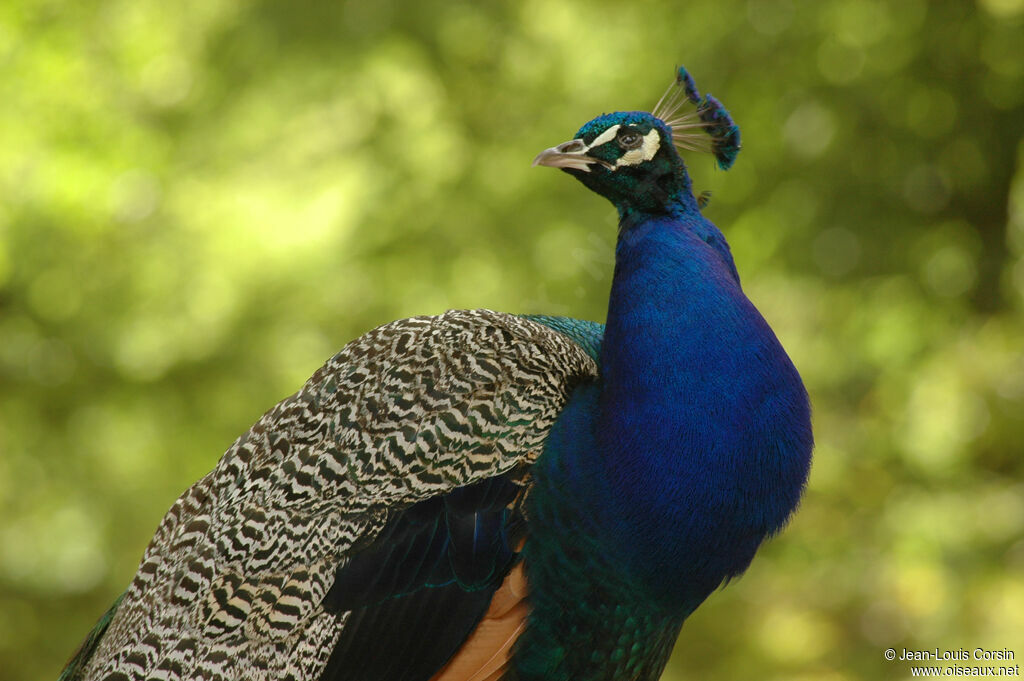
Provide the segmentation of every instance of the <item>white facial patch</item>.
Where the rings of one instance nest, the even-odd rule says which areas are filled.
[[[655,156],[659,149],[660,145],[660,137],[657,129],[652,129],[645,135],[641,146],[630,150],[623,154],[616,162],[616,167],[637,165],[650,160]]]
[[[656,154],[660,147],[660,137],[657,129],[652,129],[644,137],[641,146],[626,152],[616,160],[615,167],[605,164],[611,170],[624,166],[633,166],[651,160]],[[586,147],[585,152],[614,140],[621,125],[617,124],[608,128],[598,136]],[[583,169],[589,171],[589,167]]]
[[[620,124],[616,124],[607,129],[593,140],[587,147],[587,150],[600,146],[614,139],[620,127]]]

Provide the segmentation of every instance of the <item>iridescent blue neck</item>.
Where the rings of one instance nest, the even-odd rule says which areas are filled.
[[[731,256],[721,233],[688,201],[673,205],[666,214],[650,215],[627,211],[622,218],[601,361],[602,383],[597,406],[596,445],[612,501],[599,514],[612,545],[628,546],[633,571],[663,598],[673,598],[691,609],[724,580],[743,571],[766,535],[778,530],[795,506],[804,482],[810,450],[809,418],[802,383],[769,327],[742,292]],[[785,441],[791,432],[803,433],[796,444]]]

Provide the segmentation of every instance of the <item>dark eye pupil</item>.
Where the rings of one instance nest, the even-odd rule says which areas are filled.
[[[626,132],[618,137],[619,144],[624,148],[629,149],[638,147],[641,143],[642,139],[638,133],[634,132]]]

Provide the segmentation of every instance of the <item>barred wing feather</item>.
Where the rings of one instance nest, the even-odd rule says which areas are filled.
[[[336,651],[361,640],[351,609],[358,609],[362,629],[375,635],[402,624],[417,625],[417,615],[398,615],[393,597],[407,594],[470,613],[444,631],[445,621],[435,622],[443,664],[486,609],[488,598],[512,565],[500,548],[516,538],[512,528],[523,521],[518,506],[530,463],[539,455],[548,432],[576,384],[597,378],[596,361],[569,337],[535,321],[482,309],[402,320],[378,328],[351,342],[314,374],[299,391],[270,410],[228,449],[214,470],[186,491],[171,507],[146,550],[137,573],[88,660],[76,660],[70,679],[320,679],[330,659],[333,678],[363,678]],[[475,578],[461,577],[452,562],[435,559],[441,542],[475,574],[480,555],[494,564]],[[362,584],[361,568],[371,581],[354,600],[332,585]],[[416,672],[429,679],[433,658]],[[364,569],[379,557],[380,570]],[[415,612],[415,601],[402,606]]]

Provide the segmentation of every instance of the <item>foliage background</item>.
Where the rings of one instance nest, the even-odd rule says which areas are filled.
[[[1024,1],[807,0],[570,1],[238,3],[221,0],[47,0],[0,4],[0,667],[9,679],[52,679],[97,616],[126,585],[159,518],[178,494],[212,467],[229,443],[349,339],[387,320],[462,306],[604,318],[616,222],[608,205],[556,171],[528,167],[536,151],[564,140],[597,112],[651,106],[681,61],[730,108],[743,129],[745,148],[732,172],[716,171],[710,158],[690,157],[696,188],[715,191],[707,214],[727,232],[749,295],[767,316],[802,371],[816,407],[817,458],[804,506],[784,536],[768,545],[745,577],[710,599],[687,623],[666,679],[849,679],[907,678],[907,666],[883,660],[884,648],[1009,647],[1024,656],[1024,422],[1024,146]]]

